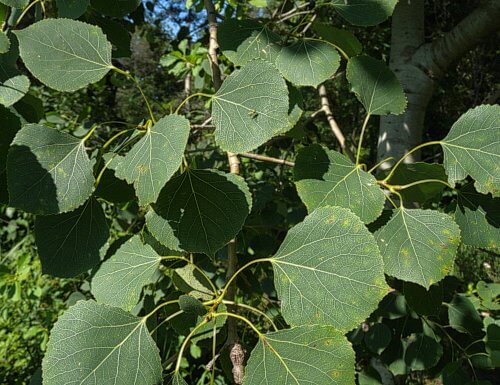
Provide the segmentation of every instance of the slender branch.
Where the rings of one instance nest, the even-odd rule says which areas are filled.
[[[214,87],[216,91],[221,87],[222,82],[221,73],[219,65],[217,51],[219,47],[217,36],[218,27],[217,22],[217,14],[212,0],[204,0],[204,4],[208,14],[209,32],[209,41],[208,54],[211,68]],[[236,270],[238,265],[236,245],[236,239],[232,239],[227,245],[228,255],[227,277],[232,277]],[[233,349],[237,345],[239,345],[237,329],[237,325],[234,319],[229,319],[227,324],[228,326],[228,335],[226,343]],[[227,155],[231,174],[239,174],[240,168],[240,162],[238,156],[228,151]],[[235,298],[236,287],[230,284],[227,288],[227,299],[233,301]],[[233,367],[234,380],[236,384],[240,384],[241,380],[235,371],[236,367]]]
[[[359,164],[359,162],[362,146],[364,136],[368,122],[371,116],[369,113],[368,113],[365,118],[361,131],[360,137],[359,139],[357,151],[356,156],[356,164]]]
[[[269,162],[284,165],[291,167],[294,167],[296,163],[282,159],[275,158],[257,154],[247,153],[239,153],[239,156],[246,158],[253,159],[261,161]]]
[[[333,133],[340,145],[342,149],[349,157],[354,162],[354,156],[347,145],[345,137],[337,123],[333,115],[325,86],[323,84],[319,86],[318,91],[320,97],[321,103],[321,109],[325,114],[328,122]]]

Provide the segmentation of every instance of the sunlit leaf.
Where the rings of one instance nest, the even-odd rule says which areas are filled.
[[[461,229],[461,233],[464,243],[471,246],[489,248],[496,248],[500,247],[500,198],[492,198],[491,195],[484,195],[477,192],[471,183],[458,191],[458,200],[455,212],[455,220]]]
[[[152,234],[164,245],[175,250],[185,250],[191,252],[202,252],[212,256],[239,232],[251,208],[251,197],[245,181],[239,176],[208,170],[189,170],[168,182],[160,194],[158,199],[146,216],[146,223]]]
[[[240,70],[235,71],[227,77],[221,87],[213,97],[212,113],[214,124],[216,128],[215,135],[217,144],[225,150],[233,152],[246,152],[256,148],[289,127],[288,118],[289,103],[288,98],[288,90],[285,82],[277,69],[272,64],[259,59],[249,63]]]
[[[73,91],[98,81],[105,76],[112,67],[111,58],[112,47],[100,28],[79,21],[67,19],[45,19],[15,33],[19,40],[20,55],[29,71],[43,83],[52,88],[62,91]]]
[[[108,259],[103,262],[93,277],[91,285],[92,293],[98,302],[108,304],[129,311],[136,305],[139,299],[143,286],[154,282],[154,277],[162,258],[148,245],[142,243],[139,235],[135,235],[120,247],[117,252]]]
[[[275,63],[278,69],[287,80],[296,85],[301,86],[311,86],[316,87],[320,84],[334,75],[339,67],[340,63],[340,57],[335,48],[329,43],[320,41],[302,40],[288,47],[283,47]]]
[[[353,91],[368,113],[372,115],[382,115],[393,114],[397,115],[403,113],[406,108],[407,102],[403,89],[399,81],[393,72],[389,69],[385,63],[368,56],[362,55],[350,58],[347,65],[347,71],[346,75]]]
[[[83,141],[70,135],[42,125],[29,124],[23,127],[17,134],[9,151],[7,162],[7,171],[10,205],[31,213],[45,215],[62,213],[76,209],[86,201],[94,189],[94,178],[92,168],[92,164],[87,155]]]
[[[30,85],[30,82],[27,76],[23,75],[19,75],[8,79],[0,84],[0,104],[8,107],[12,105],[17,102],[24,97],[28,90]]]
[[[312,145],[300,150],[295,163],[294,172],[298,194],[310,212],[318,207],[329,206],[337,206],[349,208],[366,223],[370,223],[380,216],[384,206],[385,196],[373,176],[355,165],[345,156],[335,151],[326,150],[319,145]]]
[[[45,356],[42,363],[44,384],[57,385],[79,384],[84,385],[139,385],[156,385],[162,381],[162,367],[159,351],[150,335],[146,325],[145,319],[136,317],[121,309],[98,304],[93,301],[79,301],[65,312],[58,320],[53,327]]]
[[[332,327],[324,326],[300,326],[287,330],[282,330],[262,336],[251,354],[246,367],[243,385],[258,385],[262,384],[291,385],[313,384],[318,385],[336,385],[353,384],[355,375],[354,368],[355,361],[354,352],[346,338],[339,332]]]
[[[444,166],[448,175],[449,183],[453,185],[458,181],[463,179],[470,175],[475,181],[475,188],[482,194],[492,193],[494,197],[500,197],[500,105],[482,105],[468,111],[457,120],[446,137],[441,142],[444,152]]]
[[[188,264],[181,268],[176,268],[172,277],[172,280],[176,288],[194,298],[205,300],[209,300],[213,298],[214,294],[210,289],[210,285],[199,271],[196,270],[193,264]]]
[[[155,201],[164,185],[178,169],[181,163],[188,138],[190,129],[189,122],[186,118],[178,115],[168,115],[157,122],[153,127],[148,129],[144,136],[118,164],[114,173],[118,177],[134,184],[140,205],[144,205]]]
[[[218,34],[218,41],[225,56],[236,65],[241,66],[254,59],[260,58],[268,61],[274,63],[280,51],[280,36],[275,34],[265,26],[252,20],[247,20],[227,19],[219,25]]]
[[[332,5],[342,17],[352,24],[362,26],[371,26],[376,25],[386,20],[391,16],[398,1],[399,0],[333,0]]]
[[[329,324],[340,330],[349,330],[356,326],[372,312],[387,292],[383,270],[383,263],[375,240],[358,217],[348,209],[337,207],[324,207],[317,209],[307,216],[304,221],[290,230],[275,256],[271,259],[275,275],[274,279],[284,318],[290,325],[319,324]]]
[[[385,273],[402,280],[416,283],[428,289],[432,284],[439,281],[451,272],[460,239],[460,231],[458,227],[448,215],[432,210],[410,209],[401,208],[396,210],[390,221],[377,232],[376,236],[385,265]]]
[[[74,211],[57,215],[43,216],[37,216],[35,223],[35,237],[39,255],[42,263],[43,272],[57,277],[72,277],[84,272],[96,266],[104,255],[108,246],[109,230],[104,212],[100,204],[95,199],[91,199],[82,206]]]

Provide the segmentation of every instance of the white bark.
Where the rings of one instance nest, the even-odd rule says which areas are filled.
[[[482,40],[490,35],[494,38],[494,32],[499,28],[500,8],[500,0],[491,0],[485,1],[475,10],[449,32],[432,42],[424,44],[424,0],[401,0],[395,10],[392,20],[391,57],[390,64],[391,69],[396,73],[402,84],[408,99],[408,108],[404,114],[397,116],[386,116],[381,118],[378,146],[378,160],[390,157],[398,159],[421,142],[424,129],[425,112],[437,82],[453,62],[457,60]],[[405,161],[410,163],[420,159],[420,154],[416,152],[408,157]],[[380,168],[387,168],[392,162],[386,162]]]

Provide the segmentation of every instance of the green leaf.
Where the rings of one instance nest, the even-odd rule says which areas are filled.
[[[443,288],[440,284],[436,285],[433,285],[427,290],[421,286],[410,282],[404,282],[403,290],[404,292],[404,296],[411,309],[420,315],[438,315],[443,301]]]
[[[286,130],[293,128],[299,121],[304,111],[304,107],[303,98],[301,92],[297,88],[292,85],[288,83],[289,101],[289,112],[288,110],[289,117],[289,121],[290,125]]]
[[[20,208],[27,212],[43,215],[56,214],[74,210],[83,204],[93,192],[94,186],[94,179],[91,162],[86,154],[84,141],[62,132],[42,125],[29,124],[25,126],[18,132],[8,153],[7,166],[7,173],[10,201],[11,206]]]
[[[10,41],[10,47],[9,51],[0,55],[0,81],[3,82],[20,74],[17,66],[17,62],[19,55],[18,41],[15,35],[8,33],[7,35]]]
[[[455,295],[453,299],[448,306],[448,311],[449,325],[456,330],[463,333],[476,334],[480,332],[483,326],[481,318],[478,312],[471,301],[465,295]]]
[[[193,314],[198,316],[202,316],[206,314],[207,310],[201,301],[191,296],[187,295],[181,295],[179,298],[179,306],[181,310],[188,314]]]
[[[368,349],[374,353],[380,355],[390,343],[392,338],[392,332],[389,327],[382,323],[377,323],[370,327],[368,331],[364,337],[365,343]]]
[[[91,5],[94,9],[103,14],[109,16],[116,17],[120,18],[125,16],[132,12],[138,7],[142,0],[112,0],[114,1],[106,0],[91,0]]]
[[[215,128],[215,136],[217,144],[227,151],[236,152],[245,152],[255,149],[277,134],[289,128],[288,117],[289,104],[287,86],[279,72],[272,64],[259,59],[249,63],[241,69],[235,71],[227,77],[221,87],[213,97],[212,112]]]
[[[441,142],[444,152],[444,166],[448,175],[448,182],[452,185],[470,175],[475,181],[475,188],[482,194],[492,193],[494,197],[500,197],[500,146],[498,140],[500,136],[500,105],[482,105],[468,111],[457,120],[446,137]]]
[[[111,58],[112,48],[101,29],[95,26],[74,20],[66,19],[46,19],[33,24],[27,28],[14,32],[19,40],[20,55],[26,66],[34,76],[49,87],[62,91],[74,91],[102,79],[112,67]]]
[[[28,5],[29,1],[30,0],[0,0],[0,2],[6,5],[11,7],[20,9],[25,7]]]
[[[447,183],[447,177],[442,165],[438,164],[431,164],[420,162],[409,164],[401,164],[398,166],[388,182],[392,185],[406,185],[418,181],[426,179],[436,179]],[[430,182],[428,183],[419,184],[399,191],[403,198],[403,202],[415,202],[424,203],[444,191],[445,185],[438,182]]]
[[[6,166],[8,150],[16,134],[21,129],[21,122],[18,116],[17,116],[7,108],[0,106],[0,121],[2,125],[0,132],[0,202],[4,203],[8,202],[7,180],[6,173]]]
[[[162,367],[159,352],[146,326],[146,318],[138,318],[120,309],[98,304],[93,301],[79,301],[62,315],[53,327],[42,364],[44,384],[57,385],[77,384],[86,385],[94,384],[105,385],[155,385],[161,383],[162,377]]]
[[[391,16],[398,1],[399,0],[333,0],[332,5],[343,18],[353,25],[364,26],[371,26],[376,25],[386,20]]]
[[[363,48],[360,42],[354,34],[350,31],[346,29],[342,29],[336,28],[328,24],[323,23],[319,22],[315,22],[313,25],[313,30],[322,38],[338,47],[339,50],[341,50],[349,57],[355,56],[361,54]]]
[[[219,27],[218,32],[218,41],[224,55],[237,66],[242,66],[246,64],[251,60],[259,58],[274,63],[280,51],[280,36],[275,34],[263,25],[251,20],[226,19]]]
[[[351,162],[347,157],[335,151],[329,151],[319,145],[310,145],[299,152],[295,163],[294,172],[298,194],[310,212],[319,207],[330,206],[338,206],[348,208],[361,218],[365,223],[370,223],[379,217],[383,209],[385,200],[384,192],[380,189],[374,176],[364,171]]]
[[[434,367],[439,361],[443,353],[443,349],[441,345],[432,338],[423,334],[418,334],[410,339],[404,357],[406,364],[413,370],[425,370]]]
[[[340,57],[336,49],[330,44],[322,41],[302,40],[288,47],[283,47],[277,59],[275,64],[284,77],[292,83],[299,86],[311,86],[316,87],[335,74],[340,65]]]
[[[43,102],[38,98],[28,93],[20,100],[13,106],[17,113],[29,123],[38,123],[45,115],[43,107]]]
[[[10,42],[9,38],[4,31],[0,31],[0,54],[3,54],[8,52],[10,48]]]
[[[119,179],[115,176],[115,171],[107,167],[104,172],[96,189],[95,194],[100,197],[110,202],[117,203],[121,203],[131,201],[137,198],[136,197],[134,187],[123,180]]]
[[[91,291],[95,298],[98,302],[108,304],[129,311],[136,305],[139,300],[143,286],[155,282],[155,275],[160,264],[161,258],[149,245],[143,244],[140,239],[140,235],[135,235],[120,247],[116,253],[110,258],[103,262],[92,278]]]
[[[175,373],[172,379],[172,385],[188,385],[179,373]]]
[[[368,113],[372,115],[384,115],[393,114],[397,115],[402,113],[406,110],[407,101],[402,87],[395,75],[387,66],[384,62],[365,55],[361,55],[349,59],[347,66],[347,71],[346,75],[353,91]]]
[[[316,384],[314,385],[354,384],[355,378],[354,366],[355,362],[354,352],[349,343],[343,335],[332,327],[324,326],[300,326],[287,330],[282,330],[272,333],[268,333],[262,336],[251,354],[246,367],[243,385],[278,384],[283,385]]]
[[[132,53],[131,50],[131,35],[129,31],[120,23],[110,19],[106,18],[98,18],[96,23],[100,26],[110,42],[112,43],[113,49],[112,54],[113,58],[117,58],[130,57]]]
[[[179,168],[189,135],[190,130],[189,121],[184,117],[177,115],[169,115],[159,120],[153,127],[148,129],[144,136],[119,163],[115,171],[116,176],[134,185],[140,204],[144,205],[156,201],[164,185]]]
[[[202,276],[198,270],[196,270],[193,264],[188,264],[184,267],[175,269],[172,278],[174,284],[177,289],[187,294],[191,297],[207,301],[213,299],[214,293],[210,289],[210,284],[206,282],[206,278]]]
[[[45,216],[37,216],[35,223],[35,237],[39,255],[42,263],[43,272],[57,277],[73,277],[90,269],[97,265],[106,252],[110,233],[105,215],[101,205],[94,199],[89,199],[84,205],[72,212],[57,215]]]
[[[402,280],[416,283],[428,289],[434,283],[439,281],[451,272],[460,239],[460,231],[458,227],[448,215],[432,210],[412,209],[401,208],[396,210],[390,221],[375,234],[384,260],[386,274]]]
[[[174,250],[183,250],[191,252],[201,252],[212,256],[240,231],[251,207],[251,196],[245,181],[239,176],[207,170],[195,170],[191,169],[167,183],[152,210],[147,213],[146,218],[147,225],[152,234],[164,245]]]
[[[383,263],[375,240],[357,216],[347,209],[338,207],[326,207],[317,209],[306,217],[304,221],[290,230],[277,253],[271,260],[275,274],[274,281],[281,304],[283,317],[291,325],[318,324],[327,324],[344,331],[350,330],[361,322],[374,310],[387,292],[383,270]]]
[[[90,3],[90,0],[56,0],[56,2],[58,13],[58,17],[63,18],[77,19],[78,18],[85,13]]]
[[[488,309],[496,311],[500,310],[500,298],[499,300],[500,292],[500,283],[487,283],[483,281],[479,281],[477,285],[477,291],[479,296],[481,300],[482,305]]]
[[[19,75],[6,80],[0,84],[0,104],[8,107],[12,105],[17,102],[24,97],[28,90],[30,85],[30,82],[27,76],[23,75]]]
[[[455,222],[459,225],[464,243],[471,246],[489,248],[493,249],[500,247],[500,198],[492,198],[491,195],[484,195],[477,192],[471,183],[459,190],[458,195],[457,206],[455,212]]]

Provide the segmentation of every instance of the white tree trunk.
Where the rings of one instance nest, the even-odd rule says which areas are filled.
[[[424,0],[400,0],[395,10],[392,20],[392,31],[390,59],[390,66],[402,84],[408,100],[408,106],[406,112],[398,116],[385,116],[381,118],[378,145],[378,160],[392,157],[397,160],[414,147],[421,143],[424,126],[425,112],[432,95],[436,82],[445,72],[449,66],[482,40],[490,35],[494,39],[494,32],[500,27],[500,0],[486,0],[478,8],[442,37],[432,42],[424,44]],[[408,157],[405,161],[410,163],[420,159],[420,154],[416,152]],[[389,167],[394,161],[383,163],[382,169]]]

